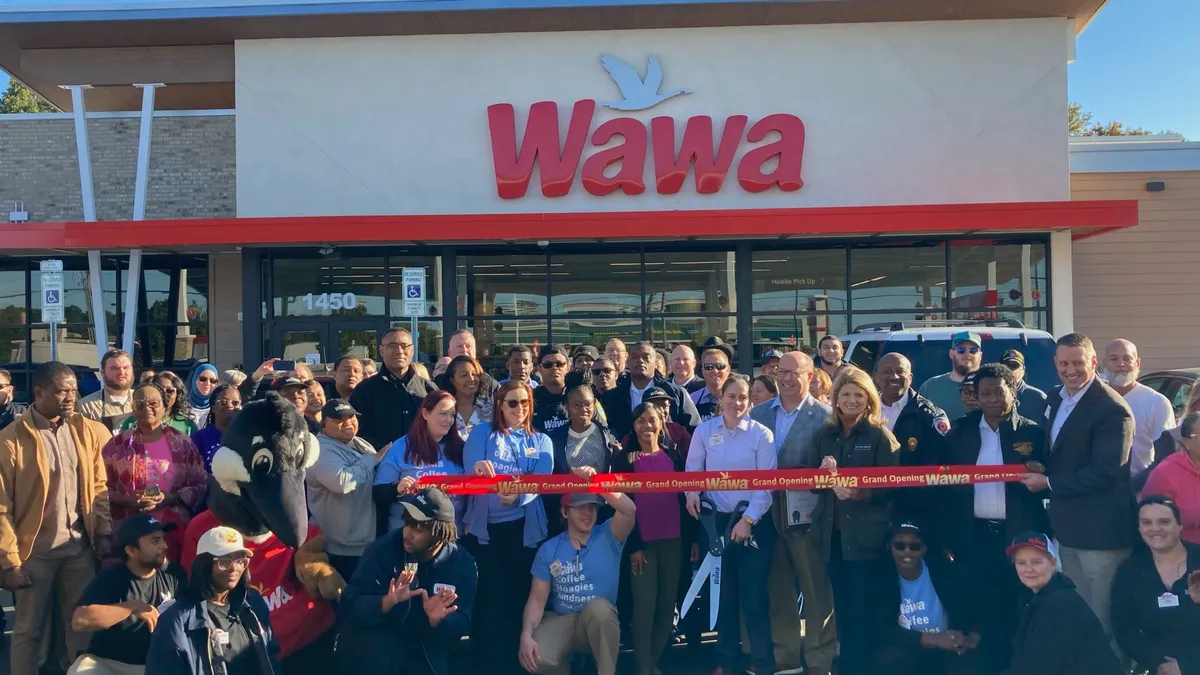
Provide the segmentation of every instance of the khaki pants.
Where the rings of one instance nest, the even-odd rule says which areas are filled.
[[[71,663],[88,645],[90,634],[73,632],[70,627],[71,618],[80,597],[95,575],[96,560],[91,549],[85,544],[81,552],[61,558],[47,558],[32,556],[22,564],[22,568],[32,581],[31,587],[15,591],[15,614],[11,647],[11,675],[37,675],[44,644],[53,639],[55,633],[65,633],[66,660],[61,655],[51,653],[46,661],[51,665]],[[57,614],[57,625],[49,624],[48,617]]]
[[[575,653],[591,654],[596,660],[598,675],[615,675],[619,646],[620,631],[617,610],[606,598],[597,597],[589,602],[579,614],[563,615],[546,612],[542,621],[532,635],[540,652],[538,675],[566,675],[570,673],[570,654]]]
[[[1061,546],[1060,553],[1063,573],[1074,583],[1079,594],[1098,617],[1106,633],[1112,637],[1110,604],[1111,586],[1117,570],[1123,561],[1131,555],[1131,549],[1105,550],[1087,550]]]
[[[647,542],[643,551],[646,561],[642,574],[629,576],[633,598],[633,615],[632,619],[633,647],[637,675],[652,675],[670,639],[674,618],[675,604],[681,571],[679,562],[682,554],[682,543],[680,539]]]
[[[67,675],[144,675],[145,665],[134,665],[85,654],[79,657],[67,672]]]

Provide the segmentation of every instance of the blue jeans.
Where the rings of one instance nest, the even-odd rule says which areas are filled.
[[[768,586],[766,582],[769,577],[774,545],[777,534],[769,516],[764,516],[751,530],[758,547],[730,543],[725,549],[722,558],[722,586],[719,604],[717,654],[718,664],[728,672],[739,672],[738,661],[741,655],[740,615],[744,612],[747,631],[750,641],[751,661],[758,673],[773,673],[775,669],[774,646],[771,637]],[[724,532],[729,525],[730,514],[718,513],[716,519],[718,530]]]

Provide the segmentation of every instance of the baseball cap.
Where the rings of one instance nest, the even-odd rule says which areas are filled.
[[[717,350],[723,352],[732,363],[733,357],[733,351],[722,338],[715,336],[708,337],[701,347],[701,358],[704,352],[711,350]]]
[[[241,533],[229,527],[217,526],[202,534],[197,544],[197,555],[207,553],[217,558],[241,551],[251,558],[254,554],[245,547]]]
[[[973,388],[978,377],[976,372],[971,372],[965,376],[961,384],[960,383],[960,388]]]
[[[451,523],[455,522],[455,512],[453,504],[449,496],[441,490],[433,487],[427,487],[412,495],[405,498],[400,502],[408,516],[413,520],[419,522],[437,521]]]
[[[278,379],[273,383],[272,388],[275,391],[281,391],[286,388],[297,387],[306,387],[305,382],[294,376],[288,376]]]
[[[773,359],[781,359],[782,355],[782,352],[773,349],[765,352],[764,355],[764,363]]]
[[[663,388],[655,386],[649,388],[643,393],[642,400],[644,402],[649,402],[655,400],[666,400],[670,402],[671,398]]]
[[[1057,561],[1058,556],[1056,547],[1049,537],[1043,533],[1034,531],[1025,531],[1015,536],[1010,544],[1006,549],[1006,555],[1011,557],[1022,548],[1029,547],[1036,548],[1044,551]]]
[[[1000,360],[1001,363],[1007,365],[1014,362],[1018,367],[1025,367],[1025,360],[1023,355],[1020,351],[1013,349],[1005,352],[1002,356]]]
[[[595,347],[590,345],[579,345],[572,351],[571,356],[572,360],[581,356],[587,356],[594,360],[600,357],[599,350]]]
[[[567,508],[587,505],[589,504],[600,505],[605,502],[599,495],[591,493],[575,493],[573,494],[564,494],[561,502],[562,506]]]
[[[322,408],[322,419],[329,419],[342,420],[351,416],[360,415],[345,399],[337,398],[328,401]]]
[[[894,521],[891,526],[891,532],[893,535],[898,533],[905,532],[911,533],[919,536],[923,536],[922,528],[913,519],[899,519]]]
[[[175,523],[164,523],[147,514],[138,514],[128,518],[123,522],[116,535],[116,544],[122,549],[127,546],[137,546],[139,538],[157,532],[164,532],[173,530],[177,527]]]
[[[956,347],[963,342],[969,342],[973,343],[977,346],[982,346],[982,338],[976,332],[960,332],[953,335],[951,339],[952,347]]]

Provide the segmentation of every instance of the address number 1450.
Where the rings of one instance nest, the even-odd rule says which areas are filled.
[[[309,293],[304,296],[305,305],[307,310],[322,309],[335,310],[347,309],[351,309],[357,306],[357,299],[355,293],[346,293],[342,294],[330,293],[323,293],[315,295],[313,293]]]

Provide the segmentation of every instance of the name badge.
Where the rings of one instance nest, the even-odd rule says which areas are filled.
[[[562,563],[558,560],[554,560],[549,566],[549,570],[552,576],[558,576],[562,573],[563,567]]]
[[[1170,593],[1165,593],[1158,598],[1158,604],[1159,608],[1165,608],[1178,607],[1180,603],[1177,595]]]
[[[527,458],[536,458],[539,454],[539,449],[535,446],[531,446],[524,449],[524,456]]]
[[[213,638],[217,645],[224,646],[228,646],[230,642],[229,634],[225,631],[220,629],[213,630]]]
[[[716,433],[710,436],[709,445],[718,445],[723,444],[724,440],[723,435]]]
[[[448,584],[439,583],[435,583],[433,587],[433,593],[435,594],[439,593],[442,589],[446,589],[452,592],[456,592],[456,586]]]

